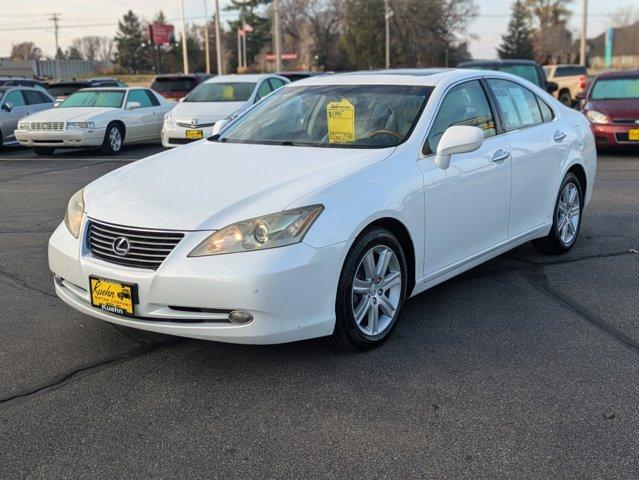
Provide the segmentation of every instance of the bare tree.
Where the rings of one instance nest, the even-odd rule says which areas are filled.
[[[113,45],[113,39],[101,36],[84,36],[86,37],[77,38],[73,40],[71,45],[78,51],[83,59],[90,61],[112,61]]]
[[[625,27],[631,25],[639,20],[639,9],[637,9],[632,6],[627,6],[619,9],[608,16],[608,22],[611,27],[618,28]]]
[[[21,60],[25,61],[32,60],[37,60],[42,58],[42,52],[40,48],[36,46],[33,42],[22,42],[17,44],[13,44],[11,49],[11,53],[10,57],[14,60]]]

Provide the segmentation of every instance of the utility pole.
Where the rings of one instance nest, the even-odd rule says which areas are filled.
[[[60,77],[59,60],[58,50],[59,52],[59,17],[60,13],[53,13],[50,18],[53,22],[54,27],[55,45],[55,66],[56,76],[59,80]]]
[[[217,74],[219,75],[223,74],[222,53],[222,49],[220,29],[219,10],[219,0],[215,0],[215,28],[216,48],[217,70]]]
[[[390,19],[393,15],[393,11],[390,9],[389,0],[384,0],[385,18],[385,68],[388,69],[390,68],[390,25],[389,23]]]
[[[278,4],[278,0],[273,0],[273,12],[274,34],[274,51],[276,59],[276,63],[275,66],[276,72],[281,72],[282,68],[281,47],[281,36],[280,21]]]
[[[204,4],[205,20],[204,28],[205,48],[205,69],[207,74],[210,74],[210,55],[209,38],[208,23],[207,0],[203,0]]]
[[[588,0],[582,0],[582,26],[581,30],[580,53],[580,65],[586,66],[586,42],[587,32]]]
[[[180,0],[181,6],[181,22],[182,32],[181,37],[182,41],[183,61],[183,70],[185,74],[189,74],[188,58],[187,45],[186,41],[185,18],[184,4],[184,0]]]

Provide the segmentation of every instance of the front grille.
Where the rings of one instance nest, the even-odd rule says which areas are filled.
[[[188,128],[190,129],[207,127],[214,126],[216,122],[203,123],[199,123],[194,125],[192,123],[188,122],[184,122],[176,121],[177,125],[184,128]]]
[[[634,119],[614,119],[612,120],[613,124],[636,124],[638,120]]]
[[[617,142],[624,143],[634,143],[639,141],[629,139],[629,133],[627,132],[620,132],[615,134]]]
[[[35,131],[60,131],[64,130],[64,122],[30,122],[30,130]]]
[[[115,264],[138,268],[156,270],[181,240],[184,236],[183,232],[152,230],[147,230],[129,227],[124,227],[90,221],[88,229],[88,245],[93,256]],[[128,240],[129,248],[127,252],[122,254],[116,253],[114,242],[122,237]]]

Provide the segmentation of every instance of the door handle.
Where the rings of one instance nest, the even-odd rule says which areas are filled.
[[[562,131],[557,131],[554,133],[553,140],[556,142],[561,142],[566,136],[566,134]]]
[[[502,149],[498,149],[493,155],[491,161],[498,164],[502,163],[510,157],[510,152],[506,150]]]

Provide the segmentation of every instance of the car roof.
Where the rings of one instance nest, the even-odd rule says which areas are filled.
[[[629,70],[625,71],[619,71],[607,72],[597,75],[597,78],[634,78],[639,77],[639,70]]]
[[[458,67],[465,67],[479,66],[492,65],[496,66],[503,65],[529,65],[536,66],[537,64],[534,60],[521,59],[497,59],[493,60],[475,60],[458,63]]]
[[[287,81],[289,80],[274,73],[272,74],[236,74],[222,75],[216,76],[208,79],[203,83],[218,83],[231,81],[235,82],[244,83],[255,83],[267,78],[271,78],[276,77]]]
[[[91,82],[87,80],[72,80],[70,81],[61,81],[52,83],[49,85],[50,87],[66,85],[72,86],[73,85],[89,85]]]
[[[83,88],[80,90],[85,91],[91,91],[95,90],[100,91],[125,91],[141,89],[148,89],[148,87],[144,87],[140,86],[136,87],[123,87],[115,86],[111,87],[107,86],[95,86],[93,87]]]

